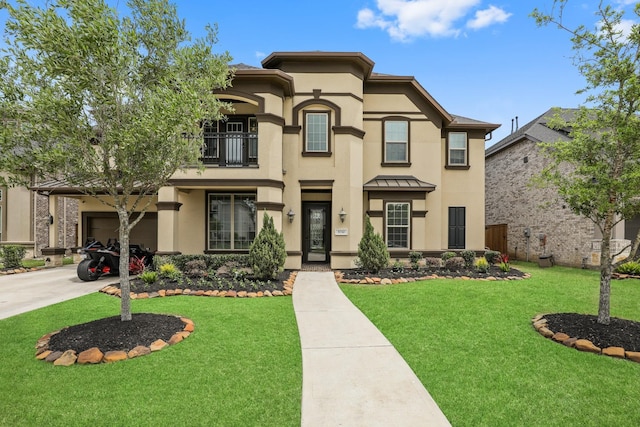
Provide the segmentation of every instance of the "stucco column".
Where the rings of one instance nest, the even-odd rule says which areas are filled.
[[[178,203],[178,191],[173,187],[162,187],[158,193],[157,211],[158,217],[158,224],[157,237],[158,247],[156,253],[159,255],[176,254],[180,253],[178,246],[178,216],[179,210],[183,203]]]

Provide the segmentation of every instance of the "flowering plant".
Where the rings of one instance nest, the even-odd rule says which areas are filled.
[[[509,258],[508,254],[504,254],[504,253],[500,255],[500,269],[504,272],[508,272],[510,271]]]

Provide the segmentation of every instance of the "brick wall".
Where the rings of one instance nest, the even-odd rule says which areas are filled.
[[[54,213],[54,219],[57,223],[59,233],[58,233],[56,246],[63,248],[72,248],[77,246],[78,220],[78,200],[70,198],[59,198],[57,213]],[[49,219],[49,197],[37,194],[35,202],[35,229],[36,255],[40,257],[42,247],[49,247],[49,232],[54,228],[50,226]]]
[[[542,253],[553,254],[556,263],[566,265],[581,266],[585,257],[590,259],[591,249],[591,241],[594,237],[594,225],[590,220],[573,214],[552,188],[539,188],[531,185],[531,178],[540,173],[545,163],[545,159],[535,143],[531,141],[522,141],[486,159],[485,201],[486,225],[508,224],[508,251],[510,256],[521,260],[528,259],[535,262]],[[538,236],[542,233],[546,234],[546,247],[542,246]],[[525,228],[529,228],[531,237],[527,239],[524,234]]]

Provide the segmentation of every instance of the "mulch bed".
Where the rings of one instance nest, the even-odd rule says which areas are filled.
[[[490,267],[486,273],[481,273],[474,269],[453,271],[442,268],[425,268],[413,269],[409,268],[397,269],[386,269],[375,272],[357,269],[340,271],[337,275],[341,282],[348,283],[370,283],[372,279],[377,284],[381,282],[374,279],[387,279],[391,280],[414,279],[455,278],[483,280],[516,280],[528,277],[528,274],[524,273],[518,269],[512,268],[507,272],[502,271],[499,267],[494,265]]]

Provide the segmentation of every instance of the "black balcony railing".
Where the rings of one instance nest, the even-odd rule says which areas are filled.
[[[204,142],[202,154],[202,162],[207,165],[215,165],[227,167],[237,167],[257,165],[258,161],[258,137],[257,133],[238,132],[230,133],[226,133],[204,132]]]

